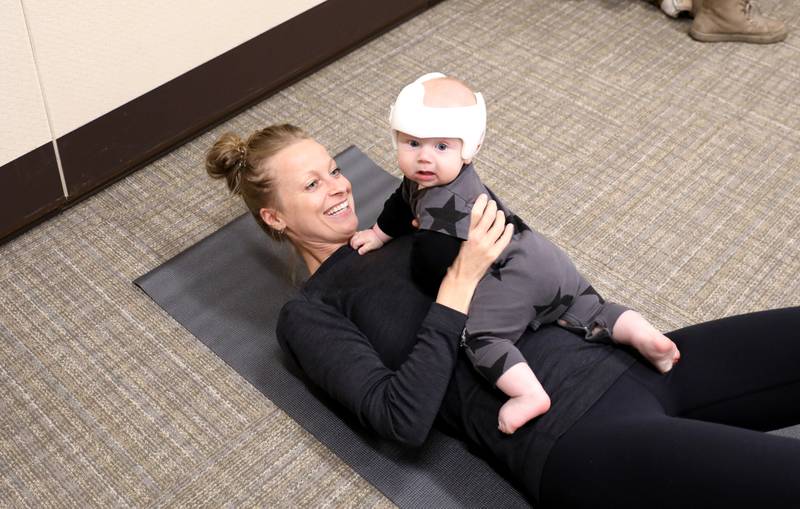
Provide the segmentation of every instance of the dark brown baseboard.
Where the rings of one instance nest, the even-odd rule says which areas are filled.
[[[328,0],[239,46],[57,139],[69,199],[58,202],[54,208],[70,206],[144,165],[245,108],[315,71],[441,0]],[[28,214],[9,221],[14,229],[0,228],[0,239],[30,225],[25,218],[33,217]],[[34,194],[23,198],[35,204],[43,201]],[[0,166],[0,177],[8,169]],[[29,154],[19,159],[27,161]]]
[[[0,239],[10,238],[11,235],[35,224],[59,210],[66,201],[64,197],[54,150],[52,143],[49,142],[0,167]]]

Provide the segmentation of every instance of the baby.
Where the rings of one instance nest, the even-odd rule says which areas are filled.
[[[463,346],[476,369],[509,397],[499,411],[498,428],[509,434],[550,408],[550,398],[520,352],[514,345],[527,327],[536,328],[555,321],[591,341],[609,340],[615,321],[627,308],[603,300],[579,273],[566,254],[508,210],[480,180],[471,162],[483,142],[486,120],[486,110],[482,95],[474,92],[462,82],[439,73],[429,73],[401,90],[389,115],[399,165],[404,175],[401,185],[387,201],[375,225],[370,229],[358,232],[351,238],[351,246],[361,254],[376,249],[397,236],[413,234],[412,263],[415,280],[433,292],[467,236],[472,205],[481,193],[487,194],[516,228],[512,241],[480,283],[472,299]],[[677,348],[671,345],[634,345],[663,372],[667,372],[678,359]],[[418,231],[411,225],[416,220]]]

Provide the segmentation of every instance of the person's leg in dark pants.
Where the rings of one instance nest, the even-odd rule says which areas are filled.
[[[731,426],[666,415],[661,403],[629,371],[619,379],[594,407],[557,441],[546,462],[542,479],[540,498],[543,507],[564,508],[573,507],[612,508],[737,507],[800,507],[800,441]]]
[[[725,318],[684,328],[665,334],[678,345],[682,355],[681,361],[666,375],[649,376],[648,369],[639,367],[632,372],[655,393],[670,415],[680,416],[760,430],[772,430],[800,423],[800,306],[754,313]]]
[[[680,346],[682,361],[665,376],[642,363],[635,364],[576,425],[558,440],[547,461],[543,475],[541,495],[545,507],[800,507],[800,440],[770,435],[755,430],[769,430],[800,423],[800,308],[787,308],[731,317],[685,328],[666,334]]]

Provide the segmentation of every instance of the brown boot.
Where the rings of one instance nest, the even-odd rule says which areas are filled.
[[[761,15],[749,0],[703,0],[696,14],[689,31],[690,36],[697,40],[705,42],[744,42],[765,44],[779,42],[786,38],[787,31],[782,21],[765,17]]]

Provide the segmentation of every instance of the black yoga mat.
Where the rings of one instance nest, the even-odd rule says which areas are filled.
[[[300,278],[305,274],[289,249],[270,241],[248,213],[133,282],[174,318],[235,370],[396,504],[403,508],[430,507],[530,507],[520,493],[459,441],[434,430],[424,446],[414,451],[378,438],[364,429],[334,402],[310,385],[283,354],[276,340],[275,327],[279,309],[296,292],[291,273]],[[379,167],[356,147],[350,147],[336,157],[339,166],[351,181],[361,228],[371,226],[385,201],[399,181]]]

